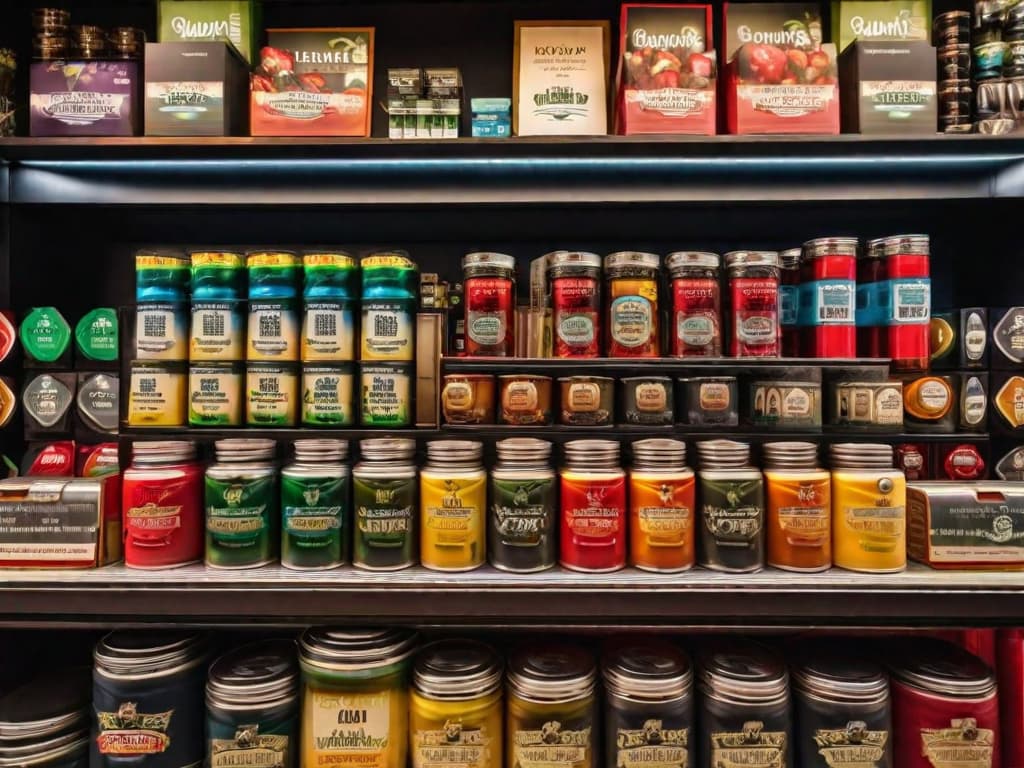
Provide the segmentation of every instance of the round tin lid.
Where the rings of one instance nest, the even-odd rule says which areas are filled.
[[[35,752],[30,758],[18,755],[11,757],[6,754],[4,750],[0,750],[0,768],[30,768],[65,764],[65,761],[74,761],[73,765],[80,765],[79,761],[87,761],[90,740],[88,731],[82,731],[75,740],[68,743],[63,743],[51,749],[50,748]]]
[[[304,633],[299,642],[299,660],[320,668],[342,671],[355,671],[376,668],[398,663],[406,659],[413,653],[418,637],[417,633],[409,629],[311,628]]]
[[[568,464],[581,468],[592,467],[602,468],[613,467],[620,461],[620,445],[617,441],[593,439],[595,440],[575,440],[566,442],[563,447],[565,458]]]
[[[550,441],[526,437],[528,438],[508,438],[497,442],[495,446],[498,458],[504,460],[526,460],[545,461],[550,457],[552,450],[552,445]]]
[[[503,659],[494,649],[483,643],[470,640],[441,640],[424,645],[416,657],[413,674],[413,684],[419,693],[430,699],[463,699],[483,697],[491,694],[501,688],[503,672]]]
[[[336,439],[305,439],[295,441],[294,444],[296,460],[319,462],[342,461],[348,456],[348,442]]]
[[[205,654],[207,645],[202,635],[178,632],[152,631],[115,631],[110,633],[99,642],[94,652],[95,670],[113,676],[145,677],[169,674],[199,659]]]
[[[51,754],[55,752],[60,752],[72,745],[78,743],[89,734],[87,713],[83,711],[79,720],[71,730],[59,734],[13,740],[0,739],[0,760],[12,760],[16,758],[20,758],[27,761],[41,754]]]
[[[249,708],[264,707],[294,698],[298,692],[299,671],[296,656],[296,644],[290,640],[268,640],[245,645],[221,656],[210,665],[206,690],[208,701],[221,706]]]
[[[661,260],[659,255],[647,252],[627,251],[622,251],[609,254],[605,257],[604,264],[604,269],[612,269],[626,267],[635,267],[655,269],[659,269]]]
[[[604,656],[601,666],[606,689],[613,694],[633,699],[648,701],[661,701],[678,699],[689,694],[693,679],[692,666],[688,657],[683,651],[671,643],[658,640],[641,640],[627,639],[612,646]]]
[[[749,465],[750,453],[751,449],[749,444],[728,440],[706,440],[697,443],[698,454],[702,465],[715,468],[742,467]]]
[[[550,643],[515,652],[508,662],[508,681],[510,690],[520,697],[529,700],[547,702],[569,701],[592,695],[596,681],[596,669],[593,657],[580,647],[561,643]]]
[[[152,441],[150,442],[136,442],[132,444],[132,462],[140,464],[159,464],[193,460],[196,456],[197,449],[195,443],[190,441]]]
[[[832,444],[829,449],[829,453],[832,466],[838,468],[861,468],[888,469],[893,467],[894,453],[892,445],[866,443],[862,444],[852,443]]]
[[[276,441],[268,439],[234,438],[215,441],[216,456],[218,461],[237,462],[255,461],[273,459],[276,452]]]
[[[464,270],[469,267],[492,266],[500,269],[515,270],[515,258],[510,255],[500,253],[488,252],[474,252],[465,255],[462,260],[462,266]]]
[[[721,260],[718,254],[709,252],[689,251],[671,252],[666,258],[665,264],[670,271],[679,270],[689,267],[710,268],[719,268]]]
[[[915,688],[931,692],[959,698],[974,698],[988,696],[996,691],[996,680],[992,670],[983,661],[959,647],[944,641],[927,638],[917,638],[896,650],[890,669],[893,677]]]
[[[833,255],[856,257],[859,251],[860,242],[858,238],[852,237],[828,237],[809,240],[802,245],[803,258],[807,259]]]
[[[596,254],[587,252],[563,251],[556,251],[548,255],[548,270],[558,267],[567,266],[574,266],[593,267],[600,268],[602,265],[602,260],[600,256]]]
[[[43,671],[34,676],[30,681],[7,692],[0,699],[0,740],[48,737],[61,732],[85,719],[87,709],[91,701],[92,691],[91,669],[86,666]]]
[[[412,459],[416,450],[416,440],[407,438],[376,438],[360,440],[360,455],[365,459],[373,461],[395,461]]]
[[[37,376],[26,386],[23,392],[23,404],[26,411],[43,427],[53,427],[64,417],[73,400],[73,396],[68,386],[64,382],[50,374],[45,373]]]
[[[427,442],[427,458],[429,463],[449,465],[462,464],[475,466],[482,461],[483,451],[483,446],[481,442],[468,440],[439,440]]]
[[[889,692],[887,675],[881,666],[858,657],[854,648],[849,648],[847,654],[838,649],[813,647],[801,648],[799,656],[802,661],[792,668],[794,691],[829,701],[852,703],[877,703],[888,699]]]
[[[686,446],[685,442],[672,439],[652,438],[633,442],[632,447],[633,458],[637,462],[647,464],[670,465],[685,465],[686,459]]]
[[[697,654],[701,689],[705,695],[721,701],[741,703],[769,703],[784,700],[788,697],[788,673],[782,658],[771,648],[754,642],[738,638],[725,638],[716,641],[713,647],[709,644],[700,649]]]
[[[779,254],[774,251],[733,251],[725,254],[724,258],[726,267],[731,269],[732,268],[744,266],[779,266]]]
[[[888,256],[915,254],[920,255],[929,255],[929,236],[925,234],[910,234],[908,235],[896,235],[883,238],[884,256]]]
[[[766,464],[774,468],[813,468],[817,466],[818,456],[818,447],[815,443],[805,442],[782,442],[765,443],[762,447],[763,456]]]

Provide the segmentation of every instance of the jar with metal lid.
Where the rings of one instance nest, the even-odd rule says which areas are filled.
[[[701,766],[743,765],[752,768],[790,768],[792,764],[792,730],[787,668],[782,660],[771,648],[754,642],[735,638],[722,638],[701,648],[697,653],[698,685],[701,694],[698,720],[700,729],[698,753]]]
[[[205,486],[206,522],[206,563],[209,567],[232,569],[257,567],[276,561],[279,550],[279,493],[277,485],[276,444],[272,439],[223,439],[215,443],[216,463],[207,468]]]
[[[884,256],[884,239],[878,238],[868,241],[857,260],[856,315],[857,337],[857,350],[860,357],[873,358],[881,358],[886,356],[887,342],[885,327],[887,323],[882,293],[886,278],[886,266]]]
[[[660,343],[658,285],[660,258],[657,254],[629,251],[609,254],[604,261],[604,272],[607,283],[608,314],[606,352],[608,357],[660,357]]]
[[[417,468],[413,460],[416,452],[415,439],[364,439],[360,443],[361,461],[353,468],[353,565],[366,570],[383,571],[399,570],[414,565],[418,560],[418,540],[416,529],[418,506]]]
[[[761,570],[765,563],[765,518],[764,481],[761,471],[750,466],[750,444],[722,440],[697,442],[701,468],[698,474],[700,513],[700,532],[698,538],[698,563],[711,570],[739,573],[749,573]]]
[[[515,356],[515,318],[516,300],[515,259],[510,255],[486,252],[476,252],[465,255],[462,260],[464,288],[465,336],[466,352],[468,356],[486,356],[509,357]]]
[[[205,755],[204,728],[204,688],[209,645],[202,635],[162,630],[146,631],[116,631],[104,636],[94,651],[93,696],[94,714],[90,766],[94,768],[116,768],[132,762],[151,768],[178,768],[201,765]]]
[[[893,447],[886,444],[864,444],[849,443],[830,445],[831,471],[833,559],[835,566],[857,571],[873,573],[899,572],[906,568],[906,480],[902,471],[894,468]]]
[[[557,491],[554,471],[550,464],[551,442],[532,438],[510,438],[496,442],[497,462],[491,472],[491,512],[488,518],[488,561],[498,570],[522,573],[542,571],[554,566],[557,559],[556,547]]]
[[[781,341],[781,356],[786,357],[799,357],[801,353],[801,345],[799,321],[800,301],[800,275],[802,248],[785,249],[779,253],[780,274],[779,297],[779,310]]]
[[[560,474],[561,522],[560,564],[573,571],[608,572],[625,568],[627,527],[625,473],[620,465],[620,446],[616,440],[574,440],[564,444],[565,464]]]
[[[601,257],[594,253],[559,251],[549,254],[547,270],[552,316],[552,356],[558,358],[576,357],[591,358],[599,356],[601,340]]]
[[[651,768],[676,768],[696,765],[696,742],[692,668],[688,656],[673,644],[658,640],[629,640],[616,643],[602,658],[602,674],[605,692],[604,733],[606,766],[645,766]]]
[[[850,237],[817,238],[803,245],[798,322],[801,328],[801,343],[803,355],[810,358],[851,358],[856,356],[856,276],[859,239]]]
[[[781,351],[779,317],[779,254],[771,251],[739,251],[725,254],[725,263],[729,274],[731,334],[730,339],[730,354],[734,357],[779,357]]]
[[[0,698],[0,766],[15,768],[87,768],[89,756],[89,729],[91,693],[91,668],[83,666],[60,667],[35,674],[26,683],[7,689]]]
[[[503,751],[503,660],[495,650],[486,644],[470,640],[442,640],[425,645],[418,654],[414,665],[410,702],[409,742],[413,768],[429,768],[440,765],[467,768],[501,768]]]
[[[122,480],[122,507],[125,565],[130,568],[151,569],[170,568],[201,561],[203,557],[204,539],[203,470],[197,459],[196,444],[189,441],[137,441],[132,444],[132,464],[125,470]]]
[[[672,292],[672,303],[671,354],[676,357],[719,357],[722,353],[722,320],[719,279],[720,258],[718,254],[702,252],[678,252],[669,254],[665,262],[671,278]]]
[[[598,764],[596,741],[599,725],[595,691],[597,674],[593,657],[580,647],[558,643],[548,643],[517,651],[509,660],[507,682],[507,704],[505,765],[523,768],[595,768]]]
[[[781,569],[806,572],[827,570],[831,565],[831,477],[829,472],[819,466],[817,444],[804,442],[772,442],[763,444],[767,537],[767,564]]]
[[[368,768],[405,768],[407,759],[409,707],[408,686],[410,659],[415,650],[418,637],[414,631],[406,629],[311,628],[302,635],[299,644],[299,661],[303,679],[300,766],[359,765]]]
[[[345,461],[348,451],[348,442],[334,439],[308,439],[295,441],[295,461],[283,469],[281,475],[281,507],[282,515],[281,560],[285,567],[300,570],[321,570],[339,567],[348,561],[351,530],[349,495],[349,467]]]
[[[296,644],[290,640],[266,640],[245,645],[221,656],[210,665],[206,690],[208,755],[210,768],[229,768],[233,766],[273,766],[277,768],[295,768],[297,764],[299,723],[299,671],[296,656]]]
[[[427,463],[420,472],[421,525],[420,559],[423,567],[443,571],[465,571],[477,568],[484,564],[486,557],[487,474],[482,464],[483,446],[479,441],[441,440],[427,443]]]
[[[694,510],[696,505],[694,472],[686,464],[686,446],[684,442],[668,439],[649,439],[633,442],[633,466],[628,477],[630,564],[642,570],[661,572],[676,572],[689,569],[695,562]]]
[[[928,235],[900,235],[885,238],[882,245],[885,257],[886,283],[883,295],[886,301],[887,350],[893,369],[903,371],[927,371],[930,358],[930,315],[931,309],[930,244]]]
[[[991,668],[978,658],[957,646],[942,641],[924,638],[915,638],[893,651],[890,664],[894,743],[894,764],[902,768],[945,768],[964,765],[994,768],[1001,766],[1000,721],[996,680]]]
[[[800,648],[799,662],[792,670],[793,692],[795,707],[795,740],[796,762],[802,768],[830,768],[837,765],[868,765],[877,768],[892,768],[892,721],[888,677],[883,669],[874,663],[858,659],[855,648],[845,646],[837,648],[830,642],[829,647]]]

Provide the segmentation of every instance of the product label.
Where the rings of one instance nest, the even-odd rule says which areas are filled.
[[[735,354],[778,355],[778,284],[775,280],[756,278],[734,278],[731,282],[733,306],[734,350]]]
[[[183,424],[185,412],[185,402],[186,378],[184,373],[169,373],[165,371],[158,371],[147,369],[134,369],[131,374],[128,410],[128,424],[134,426],[176,426]]]
[[[364,369],[362,373],[361,394],[362,411],[361,420],[365,425],[398,426],[408,424],[410,417],[410,377],[408,373],[386,369]]]
[[[224,81],[188,81],[155,82],[147,81],[145,87],[146,129],[158,135],[173,135],[182,133],[181,122],[186,121],[197,121],[210,125],[221,125],[224,113]]]
[[[706,382],[699,385],[698,399],[700,408],[707,411],[722,411],[726,410],[730,407],[731,399],[731,389],[729,384],[718,382]]]
[[[353,420],[352,406],[353,396],[353,376],[351,372],[338,370],[322,371],[306,369],[303,374],[302,411],[302,423],[308,425],[344,425],[351,424]]]
[[[139,304],[136,313],[136,354],[139,359],[152,359],[183,360],[187,359],[188,353],[185,342],[186,337],[185,326],[185,313],[182,305],[168,304]]]
[[[550,478],[540,478],[535,480],[521,481],[494,480],[494,501],[492,508],[494,529],[503,545],[521,547],[538,547],[549,534],[552,525],[554,480]]]
[[[248,360],[269,360],[294,361],[298,359],[298,324],[293,304],[286,302],[251,302],[249,311],[248,342]]]
[[[654,322],[654,310],[650,299],[637,295],[615,297],[610,308],[610,331],[613,342],[623,347],[630,348],[640,347],[649,343],[652,335]]]
[[[802,326],[841,325],[855,325],[856,297],[856,282],[851,280],[823,280],[802,284],[799,288],[800,292],[798,322]]]
[[[970,312],[964,324],[964,352],[967,360],[973,362],[981,361],[984,356],[987,345],[987,332],[985,322],[977,312]]]
[[[289,768],[289,737],[285,735],[260,735],[258,724],[239,726],[234,739],[211,739],[209,747],[210,757],[210,768]]]
[[[601,389],[599,384],[588,382],[576,382],[569,385],[568,400],[568,408],[575,413],[591,413],[600,409],[601,403]]]
[[[472,278],[466,281],[465,290],[466,312],[466,334],[471,344],[469,351],[471,354],[477,351],[472,345],[488,349],[504,345],[509,337],[514,309],[514,284],[511,280],[502,278]]]
[[[240,420],[240,402],[241,376],[231,370],[192,368],[189,377],[189,423],[199,425],[238,425]]]
[[[130,94],[81,91],[63,91],[50,93],[32,93],[32,106],[39,110],[45,115],[69,126],[87,126],[105,120],[117,121],[127,114],[130,103]],[[66,70],[76,65],[67,65]],[[80,69],[84,69],[84,65],[78,65]]]
[[[806,547],[818,547],[827,546],[829,542],[831,522],[830,489],[831,484],[829,477],[811,480],[800,480],[778,477],[773,473],[767,475],[768,481],[766,490],[768,507],[774,512],[770,517],[776,519],[789,546]]]
[[[411,479],[395,480],[371,480],[357,479],[354,484],[355,520],[357,530],[368,544],[382,548],[397,549],[403,547],[412,531],[414,517],[415,481]]]
[[[435,478],[421,477],[421,497],[423,533],[423,545],[421,556],[424,563],[442,564],[451,567],[469,565],[483,557],[482,546],[484,534],[484,519],[486,507],[486,479],[482,472],[480,476],[465,479],[459,478]]]
[[[984,387],[978,377],[971,376],[964,385],[963,394],[961,402],[961,417],[964,423],[970,426],[977,426],[983,422],[987,411],[987,398]]]
[[[275,426],[285,426],[294,423],[294,415],[296,391],[296,376],[292,371],[279,370],[249,370],[247,377],[247,421],[251,424]]]
[[[892,324],[927,324],[930,319],[931,296],[929,279],[914,279],[910,280],[890,280],[891,300],[891,311],[890,320]]]
[[[568,489],[569,481],[563,481],[563,511],[564,520],[569,529],[575,536],[588,539],[607,539],[609,544],[623,534],[625,515],[625,478],[608,481],[596,481],[573,483]]]
[[[391,360],[412,361],[414,352],[413,343],[414,326],[409,302],[390,302],[364,301],[362,307],[362,360]]]
[[[598,354],[599,333],[600,293],[597,280],[590,278],[563,277],[552,280],[552,299],[556,357],[594,356]]]
[[[714,732],[710,733],[711,749],[711,757],[710,764],[714,766],[742,766],[746,768],[778,768],[786,765],[787,739],[785,732],[766,731],[762,722],[752,721],[744,724],[741,732]]]
[[[710,279],[675,279],[673,283],[673,294],[676,335],[673,354],[683,356],[697,352],[704,354],[712,354],[711,348],[720,345],[719,312],[719,289],[717,281]]]
[[[194,361],[201,360],[215,360],[234,361],[242,358],[243,340],[243,330],[238,305],[230,302],[211,303],[193,303],[190,348],[190,359]]]
[[[630,501],[637,528],[644,539],[645,545],[649,547],[680,547],[685,544],[693,525],[693,506],[695,487],[695,480],[692,476],[687,478],[640,478],[635,476],[630,479]]]
[[[636,410],[643,413],[662,413],[668,406],[668,393],[664,384],[656,382],[639,383],[635,386],[634,403]]]
[[[312,766],[339,766],[351,768],[393,768],[389,752],[390,741],[391,695],[388,691],[373,693],[340,693],[313,689],[308,692],[304,725],[309,731],[304,737],[310,749],[304,751],[302,764]]]
[[[592,748],[591,733],[591,726],[582,722],[575,724],[563,724],[557,721],[545,722],[538,730],[514,730],[508,737],[513,739],[513,752],[518,768],[585,768],[590,765]]]
[[[302,331],[301,357],[304,362],[317,361],[348,361],[354,359],[354,318],[350,303],[340,302],[306,302]]]
[[[60,485],[54,485],[55,499],[42,501],[0,501],[0,563],[31,561],[40,565],[49,562],[75,563],[90,565],[96,562],[100,514],[98,493],[94,503],[80,502],[67,503],[59,501]]]
[[[688,744],[689,740],[689,728],[673,729],[664,728],[662,720],[650,719],[645,722],[643,729],[635,730],[620,729],[616,730],[617,768],[688,768],[689,758]]]
[[[344,477],[326,478],[301,478],[283,474],[281,478],[282,519],[284,534],[292,539],[291,544],[301,550],[320,549],[330,546],[343,526],[346,509],[347,481]]]
[[[703,480],[701,484],[702,510],[703,525],[720,546],[750,547],[762,529],[764,520],[763,482],[760,476],[756,479],[742,480]]]
[[[907,496],[907,512],[912,538],[919,539],[919,532],[927,531],[927,558],[933,562],[962,563],[980,563],[1019,562],[1024,559],[1024,497],[1013,491],[999,491],[997,500],[983,500],[971,489],[950,485],[946,491],[929,491],[908,487]]]
[[[799,295],[799,287],[794,285],[779,285],[779,301],[780,325],[788,327],[798,325]]]
[[[845,728],[831,729],[819,729],[815,731],[814,741],[819,753],[830,768],[875,768],[885,760],[886,752],[885,748],[889,738],[889,732],[870,730],[864,721],[850,721]]]
[[[99,735],[96,739],[99,754],[120,757],[132,757],[161,754],[167,750],[171,742],[168,731],[174,710],[168,712],[147,714],[138,712],[136,704],[129,702],[121,703],[116,712],[96,712]]]
[[[467,727],[457,720],[449,720],[444,723],[442,730],[416,730],[413,735],[413,768],[484,768],[490,756],[492,739],[485,726],[474,728]]]
[[[979,728],[974,718],[952,719],[949,728],[933,729],[921,729],[922,754],[926,757],[933,768],[992,768],[995,735],[992,729]]]
[[[276,491],[276,479],[272,477],[232,481],[222,481],[206,477],[206,531],[215,546],[233,549],[241,549],[258,546],[261,539],[269,535],[270,526],[269,511],[277,506],[270,501]]]
[[[741,83],[736,85],[737,99],[748,103],[750,109],[757,113],[763,112],[784,118],[798,118],[823,112],[829,109],[832,101],[838,98],[838,88],[834,85],[814,85],[805,83],[792,85],[758,85]]]

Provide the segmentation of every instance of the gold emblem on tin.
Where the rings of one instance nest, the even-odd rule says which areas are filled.
[[[785,732],[765,731],[763,721],[747,721],[740,732],[725,732],[711,733],[711,764],[717,768],[783,768],[786,763],[787,738]]]
[[[850,721],[845,728],[835,729],[821,729],[816,731],[814,739],[819,753],[831,768],[875,768],[884,758],[889,735],[887,731],[870,731],[864,721]]]
[[[934,768],[991,768],[994,743],[994,730],[979,728],[975,718],[951,719],[949,728],[921,729],[922,753]]]

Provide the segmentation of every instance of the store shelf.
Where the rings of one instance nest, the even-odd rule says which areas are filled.
[[[358,440],[370,438],[401,437],[423,438],[436,437],[440,433],[435,429],[384,429],[344,428],[332,429],[310,428],[278,428],[270,429],[235,427],[230,428],[144,427],[122,428],[119,436],[123,440],[146,440],[189,439],[198,442],[210,442],[227,438],[272,439],[284,442],[291,442],[298,439],[329,438],[348,440]]]
[[[218,625],[278,623],[410,623],[423,624],[572,625],[670,624],[691,626],[854,625],[1000,624],[1017,621],[1024,612],[1024,580],[1016,573],[937,572],[914,565],[904,574],[868,575],[835,570],[817,574],[794,574],[771,570],[752,575],[717,574],[698,569],[684,574],[649,574],[631,570],[605,575],[558,571],[531,575],[504,574],[488,569],[459,574],[440,574],[418,568],[386,575],[348,570],[297,573],[276,566],[244,571],[212,571],[198,565],[169,571],[141,572],[115,566],[88,572],[7,572],[0,575],[0,621],[6,625],[43,625],[73,622],[135,624],[170,622]]]
[[[891,360],[878,358],[823,359],[793,358],[628,358],[523,358],[489,357],[467,358],[450,357],[441,359],[443,373],[534,373],[578,375],[600,375],[612,372],[631,374],[678,374],[699,369],[702,375],[733,374],[750,371],[808,369],[844,369],[867,366],[888,370]]]

